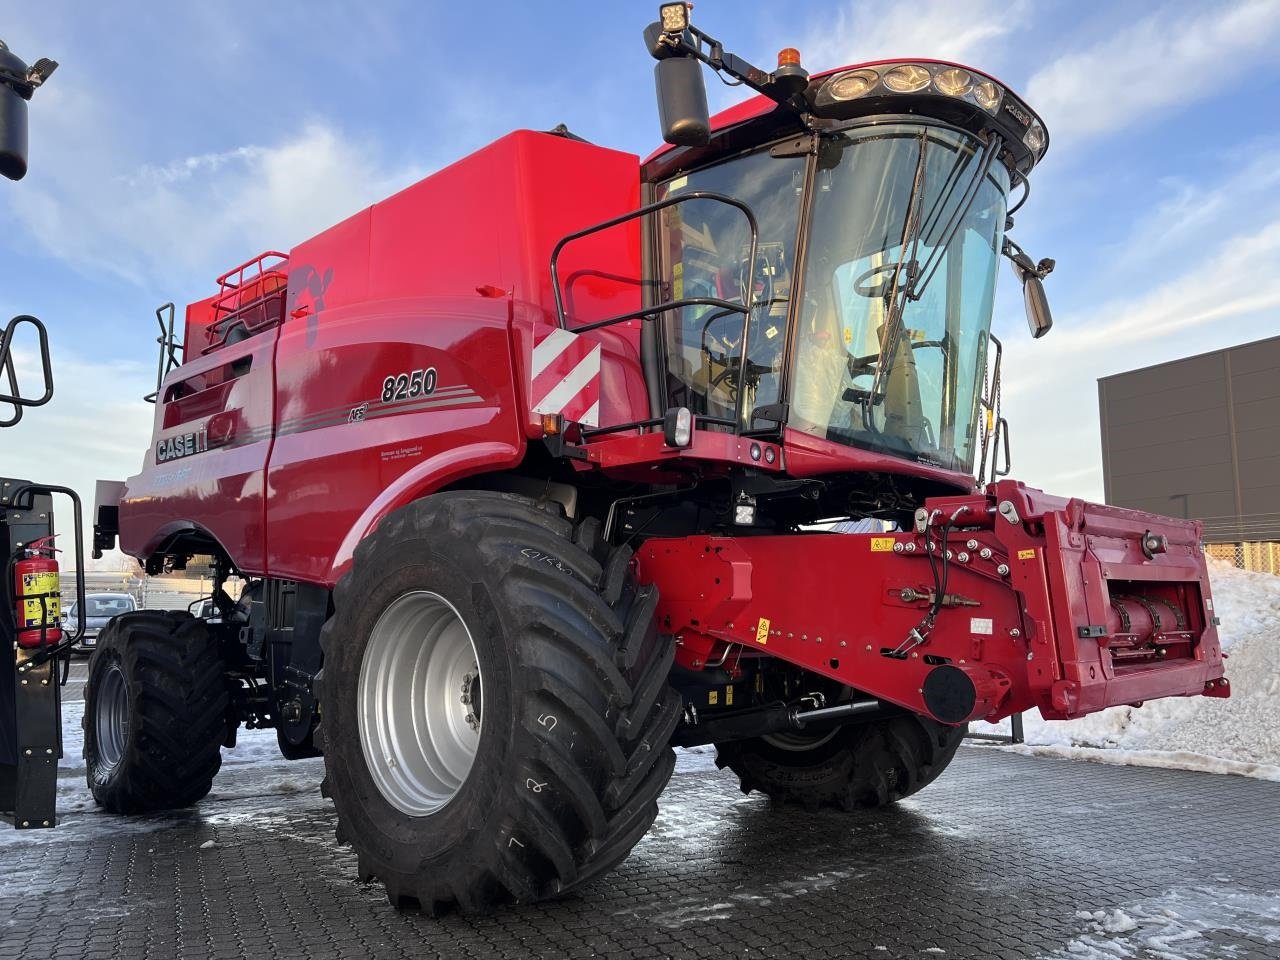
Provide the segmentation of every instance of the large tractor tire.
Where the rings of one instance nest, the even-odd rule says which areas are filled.
[[[738,775],[743,793],[758,790],[776,801],[796,803],[811,809],[832,806],[845,810],[882,807],[915,793],[937,778],[951,761],[968,728],[947,726],[921,716],[902,715],[855,723],[812,733],[786,733],[717,745],[717,767],[728,768]]]
[[[85,694],[84,745],[88,785],[96,801],[112,813],[133,814],[189,807],[207,795],[221,763],[221,748],[227,738],[228,691],[223,662],[205,624],[184,612],[143,611],[115,617],[102,632],[89,664]]]
[[[567,522],[556,503],[545,506],[512,494],[458,491],[426,497],[388,516],[356,549],[351,570],[335,589],[335,613],[322,632],[321,723],[318,732],[326,763],[325,789],[337,808],[337,840],[355,847],[361,880],[381,880],[392,904],[436,913],[457,906],[469,913],[554,896],[614,868],[648,830],[675,764],[669,739],[680,716],[681,698],[667,683],[675,646],[653,623],[658,593],[635,582],[628,548],[608,549],[598,542],[599,524]]]

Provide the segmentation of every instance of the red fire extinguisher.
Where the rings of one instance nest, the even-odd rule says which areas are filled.
[[[22,554],[14,565],[14,590],[16,599],[17,627],[17,642],[20,647],[30,649],[58,642],[62,638],[59,569],[52,543],[53,537],[46,537],[31,542],[23,549]]]

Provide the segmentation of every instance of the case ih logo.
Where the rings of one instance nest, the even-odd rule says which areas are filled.
[[[1015,102],[1008,96],[1006,96],[1003,103],[1005,111],[1013,117],[1024,127],[1029,127],[1032,121],[1030,113],[1025,109]]]
[[[566,330],[554,329],[536,344],[532,353],[530,394],[535,414],[561,414],[566,420],[590,427],[598,426],[599,416],[601,346]]]
[[[156,445],[156,463],[163,463],[204,452],[208,449],[208,438],[205,429],[159,440]]]

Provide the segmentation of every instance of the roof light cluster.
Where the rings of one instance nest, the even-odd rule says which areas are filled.
[[[1038,159],[1047,145],[1047,135],[1041,122],[1020,102],[993,80],[963,67],[942,63],[897,62],[846,70],[826,78],[814,96],[814,106],[821,115],[830,115],[833,108],[838,111],[841,104],[862,98],[901,95],[937,95],[974,105],[993,117],[998,117],[1007,100],[1007,113],[1015,119],[1023,130],[1021,140],[1034,159]]]

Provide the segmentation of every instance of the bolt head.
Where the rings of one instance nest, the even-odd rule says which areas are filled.
[[[1009,575],[1010,570],[1009,566],[1006,564],[1000,564],[997,568],[997,572],[1001,577]]]
[[[979,555],[981,559],[985,560],[989,560],[992,556],[992,552],[990,548],[985,548],[985,547],[980,550]]]

